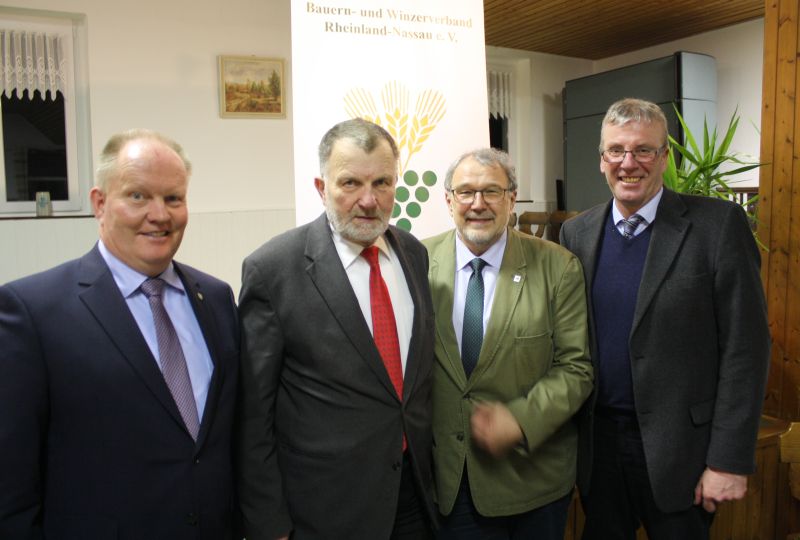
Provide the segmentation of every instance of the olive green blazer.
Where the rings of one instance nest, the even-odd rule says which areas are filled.
[[[437,498],[440,512],[448,515],[452,509],[465,465],[475,507],[484,516],[515,515],[541,506],[568,494],[574,486],[576,468],[577,434],[572,418],[592,390],[593,373],[589,357],[586,300],[582,268],[576,257],[556,244],[510,230],[478,364],[468,380],[463,369],[452,319],[455,272],[455,230],[424,240],[430,256],[429,278],[436,319],[435,357],[433,372],[433,452]],[[470,417],[474,402],[499,401],[506,405],[519,423],[525,436],[525,442],[502,458],[494,458],[471,442]]]

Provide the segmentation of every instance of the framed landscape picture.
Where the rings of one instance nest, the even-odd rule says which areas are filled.
[[[220,117],[248,117],[285,118],[284,91],[284,61],[280,59],[249,56],[233,56],[219,55],[219,81]]]

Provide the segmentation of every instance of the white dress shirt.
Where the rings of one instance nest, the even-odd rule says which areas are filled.
[[[384,236],[380,236],[374,244],[379,250],[379,262],[382,276],[386,284],[391,300],[396,322],[402,367],[405,372],[409,347],[413,325],[414,309],[413,300],[407,284],[402,266],[397,255],[385,240]],[[339,233],[332,229],[334,245],[345,270],[360,307],[362,313],[371,333],[373,332],[369,284],[370,268],[366,259],[360,255],[364,247],[343,238]]]

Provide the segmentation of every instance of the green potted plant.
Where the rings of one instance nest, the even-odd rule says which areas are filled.
[[[734,199],[735,193],[730,184],[737,182],[734,176],[760,167],[763,163],[744,161],[734,152],[730,152],[730,146],[737,129],[740,118],[736,109],[731,117],[724,135],[720,140],[715,126],[711,134],[704,118],[702,146],[698,145],[697,140],[685,122],[677,107],[673,105],[685,136],[686,144],[682,146],[674,137],[669,136],[670,151],[668,155],[667,167],[663,176],[664,184],[667,188],[677,192],[722,198],[727,200]],[[757,221],[753,208],[758,199],[758,194],[742,202],[748,213],[749,218],[754,225]],[[722,165],[734,166],[725,170],[720,169]],[[679,154],[680,164],[676,158]]]
[[[682,146],[674,137],[669,136],[670,151],[667,166],[663,176],[665,186],[676,192],[717,197],[729,200],[735,193],[729,184],[737,182],[732,177],[750,170],[760,167],[762,163],[742,161],[736,153],[730,151],[730,146],[739,122],[738,110],[734,111],[724,135],[720,142],[716,126],[710,134],[708,126],[704,118],[702,148],[698,145],[696,139],[676,107],[676,113],[684,133],[687,144]],[[738,166],[729,170],[720,170],[721,165],[733,164]],[[758,195],[745,202],[746,206],[756,202]],[[676,159],[676,151],[681,157],[679,166]]]

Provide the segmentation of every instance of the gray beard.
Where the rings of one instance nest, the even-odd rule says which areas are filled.
[[[325,209],[326,215],[334,230],[340,234],[344,239],[366,246],[370,245],[388,229],[388,220],[382,212],[377,211],[377,215],[381,221],[371,226],[357,226],[351,221],[345,222],[331,209],[327,207]]]

